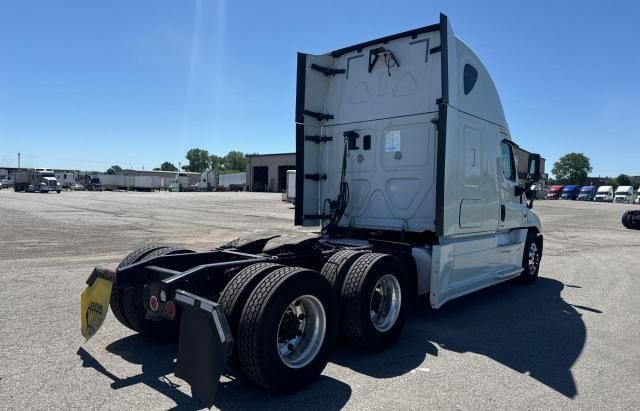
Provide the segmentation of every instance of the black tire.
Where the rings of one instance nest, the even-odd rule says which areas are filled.
[[[233,336],[237,336],[238,326],[243,309],[247,300],[258,283],[266,276],[273,271],[282,267],[282,265],[270,263],[258,263],[249,266],[237,273],[225,287],[222,292],[218,302],[223,309],[231,332]],[[230,358],[229,365],[233,368],[239,367],[237,344],[234,345],[232,354]]]
[[[537,280],[542,256],[542,246],[538,235],[532,231],[528,231],[523,253],[522,265],[523,271],[517,278],[520,283],[531,284]]]
[[[623,225],[627,228],[630,229],[640,230],[640,211],[633,210],[625,212],[622,218]]]
[[[123,312],[124,310],[124,304],[123,299],[124,289],[113,286],[110,301],[110,307],[117,320],[128,328],[133,329],[132,327],[125,317]],[[150,245],[135,250],[126,256],[117,267],[117,270],[132,264],[138,262],[148,254],[158,249],[165,248],[165,247],[157,245]]]
[[[296,391],[308,385],[319,376],[327,364],[335,344],[338,326],[338,315],[335,293],[326,279],[316,271],[295,267],[283,267],[269,274],[258,284],[251,294],[243,310],[238,329],[237,344],[241,367],[245,375],[253,381],[271,391],[285,393]],[[322,307],[325,317],[325,332],[323,340],[318,339],[318,351],[312,355],[308,362],[297,368],[293,368],[286,364],[280,355],[277,345],[281,320],[287,309],[300,297],[315,299]]]
[[[622,223],[625,228],[630,228],[630,223],[629,225],[631,218],[630,211],[626,211],[623,215],[621,219]]]
[[[399,337],[404,327],[408,313],[410,302],[410,288],[408,276],[406,269],[401,261],[392,255],[376,253],[368,253],[359,257],[353,264],[347,274],[339,298],[340,322],[342,334],[353,344],[361,348],[373,351],[381,351],[391,346]],[[388,275],[396,281],[399,288],[400,298],[399,302],[400,306],[396,317],[387,329],[381,329],[377,328],[371,316],[371,306],[376,286],[379,280]]]
[[[117,289],[116,299],[119,304],[120,314],[126,322],[124,325],[133,330],[142,333],[158,338],[174,338],[178,335],[179,329],[180,310],[177,311],[175,320],[166,320],[156,321],[145,319],[146,311],[144,307],[144,285],[137,286]],[[123,264],[127,258],[123,261],[122,266],[129,265],[135,262],[142,262],[159,256],[178,253],[192,252],[188,250],[166,247],[150,246],[151,250],[147,252],[141,251],[142,256],[138,257],[137,260],[127,262],[127,264]],[[112,290],[112,299],[116,289]]]
[[[631,229],[640,230],[640,211],[633,211],[631,212],[630,223],[630,227]]]
[[[320,273],[325,277],[334,288],[337,294],[339,294],[346,275],[349,269],[358,258],[366,252],[359,250],[341,250],[331,256],[323,266]]]

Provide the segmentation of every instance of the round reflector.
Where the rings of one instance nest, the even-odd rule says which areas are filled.
[[[158,310],[158,306],[159,306],[157,297],[154,295],[150,297],[149,306],[151,310],[155,312],[156,311]]]
[[[176,312],[176,308],[174,302],[172,301],[170,301],[166,303],[166,312],[169,317],[172,318],[174,317]]]

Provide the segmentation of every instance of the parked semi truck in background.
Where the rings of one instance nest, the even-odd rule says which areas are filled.
[[[208,406],[213,403],[219,377],[229,362],[256,384],[276,392],[291,392],[307,386],[319,376],[331,357],[338,336],[362,350],[377,351],[390,347],[401,336],[411,302],[419,295],[435,310],[455,298],[510,279],[529,284],[537,279],[543,248],[540,219],[532,210],[535,186],[540,178],[540,155],[528,155],[526,178],[518,179],[514,155],[515,148],[492,77],[473,51],[455,36],[447,17],[441,14],[440,23],[318,55],[298,54],[296,105],[296,225],[320,227],[321,235],[302,231],[295,235],[280,233],[249,234],[222,247],[201,253],[181,248],[146,246],[130,253],[116,269],[95,267],[81,299],[82,333],[89,339],[104,321],[109,303],[115,317],[128,328],[155,337],[179,336],[175,375],[191,384],[192,393]]]
[[[211,191],[215,189],[217,185],[217,171],[207,171],[202,173],[196,183],[191,185],[191,191]]]
[[[52,170],[44,169],[30,169],[28,170],[19,170],[14,173],[14,190],[17,192],[32,192],[47,193],[51,191],[59,193],[61,192],[61,185],[56,181],[55,174]]]
[[[612,186],[600,186],[597,190],[596,195],[594,200],[596,201],[603,202],[612,202],[614,198],[614,190]]]
[[[561,194],[564,187],[563,185],[554,185],[549,188],[549,189],[546,194],[545,199],[552,200],[556,200],[560,199]]]
[[[591,201],[594,199],[597,192],[597,187],[595,186],[582,186],[579,193],[577,197],[577,200],[584,201]]]
[[[633,203],[634,199],[634,191],[633,186],[619,186],[616,190],[614,196],[614,202],[619,203]]]
[[[82,179],[83,184],[86,190],[89,191],[102,191],[102,184],[100,178],[96,176],[92,176],[85,174]]]
[[[577,185],[566,185],[562,190],[561,195],[561,199],[566,200],[575,200],[578,196],[580,192],[580,187]]]
[[[189,176],[184,173],[177,172],[176,175],[169,185],[169,192],[177,192],[188,191],[189,185]]]
[[[55,172],[55,177],[57,181],[61,186],[63,189],[67,190],[71,188],[76,182],[76,174],[72,172],[68,171],[65,171],[61,172]]]

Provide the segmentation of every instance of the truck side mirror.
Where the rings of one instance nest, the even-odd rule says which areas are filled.
[[[541,176],[540,165],[541,167],[541,159],[539,154],[529,154],[528,163],[527,181],[531,182],[535,182],[540,180]]]

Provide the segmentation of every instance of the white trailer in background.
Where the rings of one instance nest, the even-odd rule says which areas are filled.
[[[125,188],[125,176],[121,175],[109,174],[97,174],[92,176],[92,178],[98,178],[102,185],[102,190],[117,190]]]
[[[220,174],[218,178],[218,183],[217,187],[223,190],[234,191],[243,191],[246,184],[246,172],[240,172],[238,173],[224,174]]]
[[[296,170],[288,170],[287,173],[286,180],[285,201],[295,204],[296,190]]]

